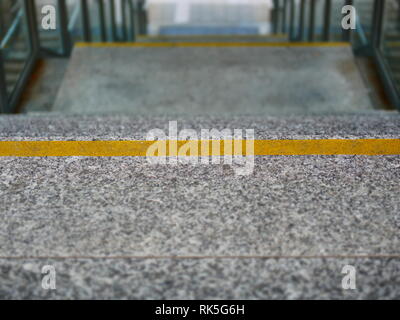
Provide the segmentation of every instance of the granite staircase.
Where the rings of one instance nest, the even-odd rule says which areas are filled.
[[[233,37],[219,42],[208,36],[202,40],[174,38],[139,38],[137,43],[77,43],[64,74],[59,77],[60,86],[48,112],[0,116],[0,248],[0,298],[141,299],[392,299],[400,297],[399,271],[400,261],[400,201],[398,195],[400,184],[399,112],[379,110],[374,104],[356,65],[351,47],[342,43],[270,43],[269,39]],[[190,129],[199,134],[202,129],[251,129],[261,143],[318,142],[313,152],[302,146],[294,152],[273,153],[273,148],[255,155],[253,172],[246,176],[236,175],[236,164],[151,163],[142,155],[126,155],[138,150],[110,148],[103,154],[85,151],[84,145],[135,141],[136,145],[144,144],[150,131],[160,129],[168,135],[172,121],[177,123],[177,130]],[[53,265],[57,273],[57,290],[43,290],[41,267]],[[343,269],[348,264],[357,269],[357,290],[342,289]],[[350,140],[353,144],[349,150],[339,147]],[[8,73],[19,67],[8,64]],[[59,148],[48,148],[53,143],[60,143]],[[79,145],[72,152],[71,144]]]

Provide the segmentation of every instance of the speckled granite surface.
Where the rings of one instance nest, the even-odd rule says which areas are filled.
[[[79,259],[57,260],[8,260],[0,259],[0,271],[2,279],[0,283],[0,297],[4,299],[16,298],[29,299],[153,299],[361,299],[400,299],[400,259],[348,259],[166,259]],[[44,290],[41,285],[42,279],[41,269],[46,265],[53,265],[56,271],[56,290]],[[341,273],[345,264],[356,267],[356,290],[342,290],[342,280],[345,275]]]
[[[50,111],[56,98],[58,90],[62,82],[69,61],[65,59],[56,58],[54,59],[50,59],[40,60],[37,67],[36,67],[34,76],[31,80],[27,89],[24,94],[21,104],[21,110],[26,113],[35,112],[41,112]]]
[[[373,109],[365,86],[354,61],[351,47],[288,47],[177,47],[157,48],[113,47],[101,48],[79,47],[75,48],[65,77],[52,110],[65,113],[87,113],[91,114],[124,112],[136,114],[187,114],[192,115],[203,114],[241,114],[244,110],[250,114],[271,115],[310,114],[324,114],[333,110],[340,112],[369,110]]]
[[[396,193],[400,188],[400,156],[376,157],[348,156],[336,157],[324,156],[307,157],[257,157],[253,176],[237,177],[231,168],[222,165],[196,166],[189,165],[165,166],[148,164],[145,159],[129,158],[0,158],[0,190],[2,206],[1,219],[7,223],[0,224],[0,256],[138,256],[159,255],[163,256],[256,255],[331,255],[400,254],[400,201]]]
[[[400,226],[400,156],[300,156],[296,157],[257,157],[254,175],[246,177],[235,176],[231,168],[224,166],[153,166],[138,158],[0,158],[0,290],[0,297],[133,298],[399,298]],[[372,113],[364,115],[343,117],[255,118],[248,117],[225,119],[199,118],[180,122],[187,128],[251,128],[256,130],[256,138],[333,137],[400,137],[400,115],[393,113]],[[145,131],[156,127],[167,128],[169,117],[155,119],[127,116],[110,117],[54,116],[8,116],[0,119],[0,140],[21,139],[143,139]],[[353,264],[359,268],[359,289],[351,293],[340,290],[342,264]],[[39,266],[54,263],[59,276],[57,290],[52,293],[41,290]]]
[[[398,138],[400,134],[400,114],[395,111],[391,112],[379,111],[364,111],[360,113],[346,113],[318,116],[261,116],[247,115],[195,116],[161,116],[115,115],[104,116],[84,115],[68,115],[56,113],[41,113],[26,115],[0,117],[0,139],[4,140],[11,139],[105,139],[113,140],[120,139],[134,139],[143,140],[148,132],[157,127],[168,133],[169,121],[177,121],[178,130],[187,129],[201,130],[215,128],[220,130],[225,128],[236,129],[254,129],[256,138],[261,139],[330,138],[386,138],[393,137]]]

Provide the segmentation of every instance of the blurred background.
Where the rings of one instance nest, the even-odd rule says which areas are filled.
[[[2,0],[0,10],[0,31],[1,41],[0,74],[1,112],[8,113],[51,110],[59,86],[62,80],[74,43],[81,42],[141,43],[190,41],[195,42],[257,42],[280,43],[347,42],[351,44],[357,63],[376,106],[380,108],[400,108],[399,86],[400,76],[400,8],[398,0],[234,0],[36,0],[32,1],[18,0]],[[342,9],[344,5],[352,5],[356,8],[357,24],[356,30],[343,30],[340,25],[343,18]],[[51,4],[56,10],[57,30],[43,30],[42,25],[43,15],[42,7]],[[36,81],[36,86],[29,86],[33,77]],[[34,69],[42,65],[41,72]],[[44,96],[39,92],[48,92]]]

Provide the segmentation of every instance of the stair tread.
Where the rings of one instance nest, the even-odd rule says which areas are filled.
[[[136,41],[143,42],[208,42],[217,41],[222,43],[225,42],[284,42],[288,41],[287,35],[272,35],[268,36],[256,35],[245,35],[241,36],[233,35],[205,35],[185,36],[139,36]]]
[[[141,47],[133,46],[111,47],[76,47],[54,106],[55,110],[63,112],[108,113],[110,103],[115,107],[114,112],[128,112],[148,114],[165,112],[197,114],[206,113],[284,113],[324,112],[332,110],[359,110],[372,108],[367,92],[354,62],[354,58],[350,47],[322,47],[315,45],[311,47],[298,47],[291,45],[264,47],[240,44],[236,47],[210,47],[194,46],[182,47],[168,46],[164,48],[148,46]],[[336,66],[346,60],[346,68],[341,70]],[[292,76],[293,70],[302,73],[302,78]],[[103,88],[100,92],[93,79]],[[79,73],[79,88],[75,80]],[[330,74],[330,77],[321,77],[321,74]],[[331,88],[336,88],[337,92],[333,95]],[[117,75],[118,82],[111,75]],[[303,81],[308,78],[309,82]]]
[[[398,138],[400,113],[396,111],[388,111],[371,109],[358,112],[351,111],[340,113],[333,112],[329,115],[291,115],[287,116],[249,115],[177,115],[175,119],[182,128],[192,128],[196,130],[203,128],[223,128],[228,124],[234,128],[254,128],[259,139],[287,139],[296,137],[309,138],[331,138],[335,137],[344,139],[351,138]],[[105,115],[88,115],[53,113],[30,113],[16,116],[10,115],[3,115],[0,119],[0,123],[4,130],[0,131],[0,141],[9,138],[18,138],[23,137],[34,140],[38,138],[61,140],[68,137],[80,140],[86,140],[91,137],[96,140],[146,140],[147,132],[157,127],[168,128],[168,124],[171,118],[168,114],[152,115],[135,115],[131,114]],[[26,126],[27,122],[33,126]]]
[[[253,175],[238,177],[230,165],[152,165],[143,157],[72,157],[0,158],[3,179],[0,189],[7,197],[3,202],[0,217],[6,217],[0,225],[0,255],[30,257],[29,265],[21,269],[21,258],[14,270],[31,269],[36,257],[61,256],[75,259],[57,259],[57,274],[65,274],[60,264],[75,262],[75,267],[65,269],[90,280],[88,293],[94,296],[125,294],[147,298],[171,292],[164,282],[183,283],[176,291],[186,294],[211,281],[213,287],[230,288],[252,297],[265,282],[257,282],[266,259],[270,265],[279,260],[281,285],[287,288],[287,281],[281,279],[288,271],[288,260],[265,258],[296,256],[294,270],[304,270],[309,265],[301,260],[301,256],[314,256],[354,256],[355,252],[370,256],[398,254],[400,246],[398,227],[393,221],[398,216],[400,180],[397,173],[400,163],[400,156],[369,157],[365,156],[256,156]],[[178,128],[195,129],[218,128],[255,129],[257,139],[387,137],[397,137],[400,127],[399,114],[380,113],[334,117],[239,117],[178,119]],[[149,130],[160,127],[167,132],[169,117],[154,118],[132,116],[92,117],[38,114],[0,117],[0,140],[103,140],[144,139]],[[332,292],[338,292],[338,280],[331,274],[339,274],[343,265],[341,259],[330,258],[330,264],[337,263],[326,279],[333,279]],[[101,290],[92,283],[108,283],[109,275],[121,282],[118,290]],[[388,272],[389,262],[384,260],[383,272],[378,272],[376,278],[393,283],[393,272]],[[63,277],[58,277],[56,293],[64,295],[72,284],[63,284]],[[25,283],[27,278],[13,272],[10,283]],[[207,261],[200,277],[196,277],[197,261]],[[246,261],[235,277],[231,273],[239,261]],[[241,280],[247,286],[243,293],[232,278]],[[145,294],[131,289],[139,283],[145,288]],[[228,261],[216,274],[217,261]],[[80,290],[68,291],[81,293],[88,280],[79,283]],[[96,262],[82,267],[91,257],[97,257]],[[368,282],[371,286],[371,268],[367,267]],[[145,281],[154,273],[158,281]],[[312,280],[306,276],[307,289]],[[208,259],[187,259],[188,256],[202,258]],[[193,280],[200,282],[192,289]],[[119,257],[118,263],[109,257]],[[393,264],[393,270],[397,270],[398,264]],[[381,289],[379,281],[375,292]],[[47,229],[43,233],[43,220]],[[103,263],[112,260],[111,266]],[[147,257],[145,264],[140,257]],[[25,241],[13,241],[14,237]],[[182,274],[189,275],[183,281]],[[396,285],[392,292],[398,293]]]

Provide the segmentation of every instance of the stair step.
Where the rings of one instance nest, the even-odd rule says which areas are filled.
[[[13,51],[9,51],[6,57],[6,60],[9,61],[26,61],[29,55],[29,52],[25,51],[21,51],[11,50]]]
[[[2,263],[2,284],[7,283],[5,295],[29,298],[43,298],[43,291],[40,287],[41,271],[44,264],[56,265],[57,287],[51,296],[86,299],[107,298],[172,299],[192,297],[199,299],[222,298],[253,299],[338,297],[392,298],[397,296],[398,259],[392,257],[400,252],[400,238],[397,220],[399,214],[400,200],[398,196],[400,156],[340,155],[318,155],[327,144],[339,145],[343,140],[351,143],[354,151],[360,144],[368,147],[377,141],[357,142],[348,140],[365,139],[399,139],[400,117],[398,113],[372,112],[359,115],[304,117],[230,117],[198,117],[178,120],[178,133],[182,128],[191,129],[198,135],[201,129],[226,128],[241,130],[253,129],[258,141],[285,145],[296,139],[303,140],[302,150],[317,140],[327,139],[335,141],[320,141],[314,155],[293,155],[255,156],[251,173],[245,176],[237,175],[238,166],[226,163],[221,159],[221,164],[150,164],[145,157],[74,156],[0,157],[1,177],[0,194],[5,195],[0,212],[0,236]],[[29,140],[29,148],[22,142],[15,142],[19,152],[37,152],[43,144],[48,151],[68,152],[77,140],[90,141],[85,143],[80,142],[76,150],[84,151],[95,142],[98,148],[103,140],[111,147],[130,140],[146,141],[147,132],[160,127],[168,136],[168,117],[39,115],[0,116],[0,140]],[[360,290],[343,293],[340,287],[343,276],[339,273],[346,264],[354,265],[367,274],[360,273],[358,283],[368,283]],[[66,148],[58,141],[58,149],[52,149],[45,140],[69,140]],[[383,141],[367,151],[385,150],[388,143]],[[25,284],[33,278],[35,282],[31,286]],[[31,139],[38,141],[33,148]]]
[[[13,84],[7,84],[7,88],[6,89],[8,94],[11,94],[13,92],[15,85]]]
[[[13,85],[19,80],[20,74],[18,73],[6,73],[6,76],[5,74],[7,84]]]
[[[226,42],[273,42],[288,42],[288,36],[283,34],[277,35],[271,35],[267,36],[261,35],[209,35],[179,36],[138,36],[137,39],[138,42],[194,42],[200,43],[215,42],[215,41],[223,43]]]
[[[11,48],[12,48],[13,51],[18,51],[25,52],[29,50],[29,44],[25,41],[16,41]]]
[[[181,43],[177,45],[173,43],[107,44],[80,45],[75,47],[68,69],[54,105],[54,110],[69,113],[110,113],[110,102],[115,106],[114,112],[145,114],[171,113],[176,114],[222,113],[237,114],[243,112],[253,114],[281,114],[310,112],[347,111],[360,108],[373,109],[365,87],[354,61],[354,57],[350,46],[327,43],[322,45],[250,43]],[[344,63],[346,61],[346,73],[342,72],[337,66]],[[302,78],[293,77],[293,72],[302,72]],[[331,79],[342,79],[349,76],[348,81],[337,81]],[[336,76],[321,78],[322,73]],[[94,81],[98,82],[102,89],[95,85]],[[311,63],[308,57],[315,57]],[[78,86],[76,81],[78,76],[80,80]],[[332,95],[332,88],[337,92]],[[350,89],[348,83],[352,84]]]
[[[400,70],[400,58],[398,61],[388,60],[390,67],[394,72],[399,72]]]
[[[46,42],[56,42],[60,41],[60,36],[58,34],[54,34],[40,33],[40,40]]]
[[[386,34],[385,33],[384,38],[386,41],[395,40],[400,40],[400,31],[397,33],[390,34]]]
[[[25,65],[26,60],[18,60],[12,61],[8,59],[9,60],[6,60],[4,64],[4,68],[6,73],[18,73],[22,71]]]

